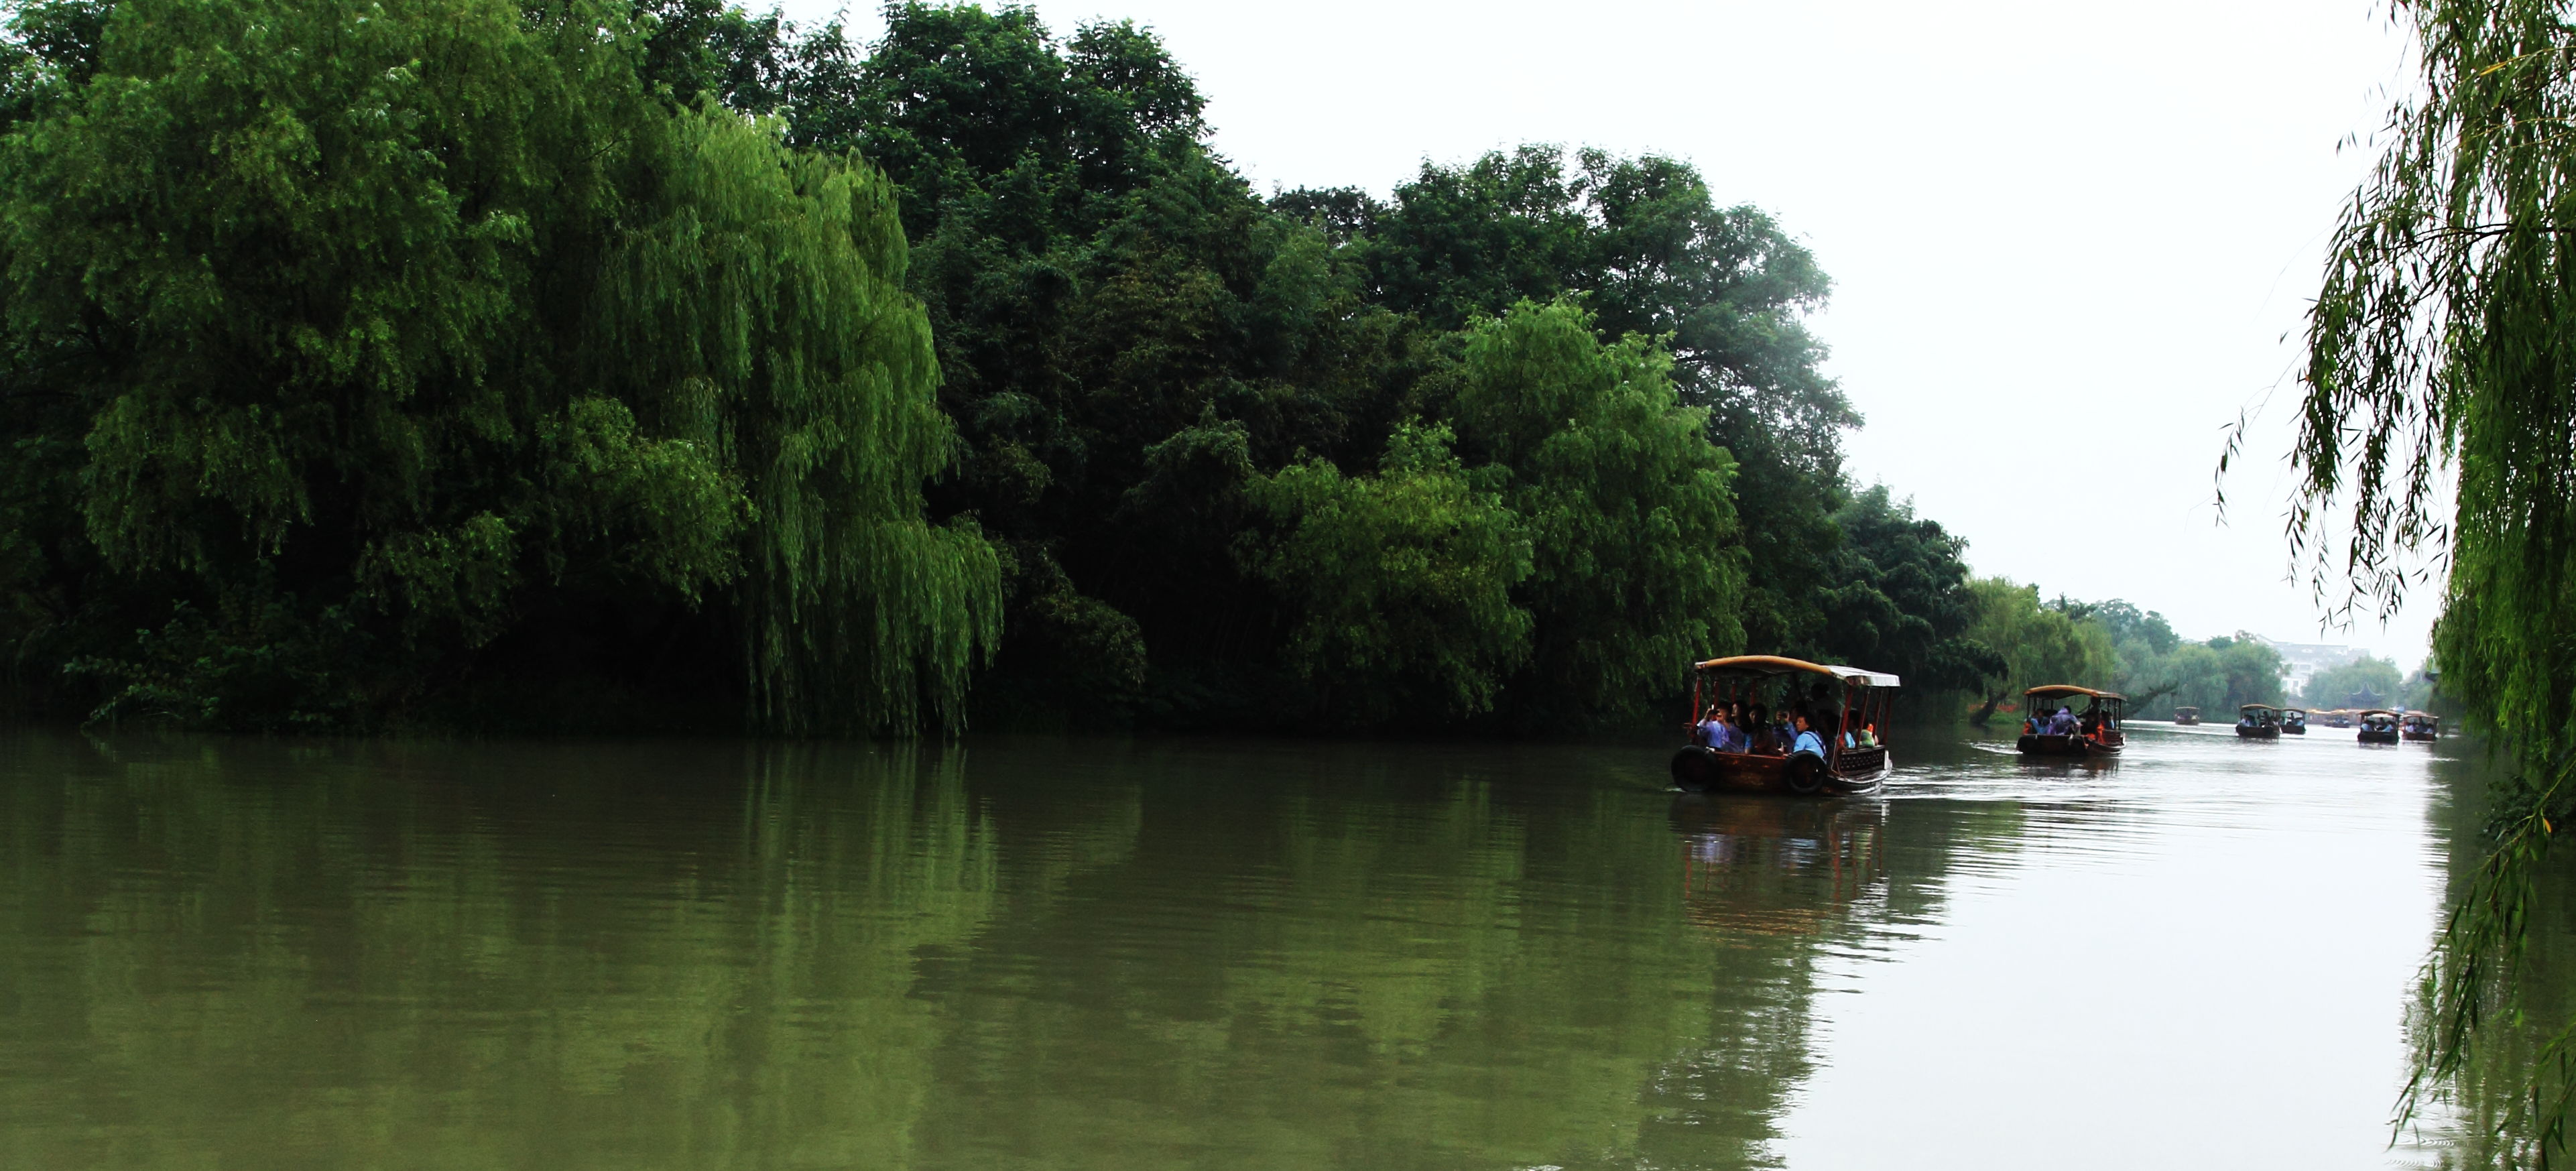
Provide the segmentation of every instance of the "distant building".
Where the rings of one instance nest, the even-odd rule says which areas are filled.
[[[2347,710],[2364,711],[2386,708],[2386,701],[2373,690],[2365,685],[2362,689],[2350,694],[2343,705]]]
[[[2287,692],[2294,700],[2305,692],[2307,685],[2318,671],[2354,662],[2367,656],[2367,649],[2339,645],[2291,643],[2256,636],[2280,655],[2284,663],[2284,676]]]

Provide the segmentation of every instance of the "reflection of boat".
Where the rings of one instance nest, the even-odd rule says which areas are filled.
[[[2074,756],[2080,757],[2116,755],[2124,748],[2123,715],[2125,696],[2073,685],[2046,685],[2027,689],[2025,706],[2031,713],[2016,747],[2025,755]],[[2083,712],[2074,714],[2077,731],[2070,733],[2047,732],[2041,713],[2050,701],[2064,702],[2080,696],[2089,700]]]
[[[2281,733],[2287,735],[2304,735],[2307,730],[2308,713],[2304,709],[2284,708],[2281,712]]]
[[[2409,710],[2403,714],[2399,722],[2400,738],[2406,741],[2421,742],[2433,742],[2439,738],[2439,717],[2419,710]]]
[[[2187,706],[2177,706],[2174,710],[2173,723],[2180,725],[2198,725],[2201,721],[2200,712],[2197,707]]]
[[[1694,669],[1692,712],[1693,743],[1677,751],[1669,762],[1674,785],[1691,792],[1728,791],[1807,795],[1849,795],[1876,791],[1889,767],[1888,750],[1876,731],[1885,724],[1898,676],[1845,666],[1828,666],[1778,656],[1740,656],[1700,662]],[[1792,752],[1794,741],[1769,729],[1755,729],[1741,750],[1718,750],[1702,739],[1697,729],[1713,710],[1734,707],[1806,718],[1823,747],[1822,754]]]
[[[2393,744],[2399,742],[2400,734],[2397,714],[2384,710],[2371,710],[2361,714],[2356,739],[2362,743],[2376,743]]]
[[[1849,907],[1886,877],[1882,848],[1886,807],[1880,802],[1784,802],[1734,794],[1684,794],[1675,796],[1670,817],[1683,847],[1685,916],[1694,926],[1725,931],[1770,934],[1810,934],[1842,918]]]
[[[2269,704],[2244,704],[2240,709],[2240,719],[2235,728],[2236,733],[2240,738],[2259,739],[2277,739],[2280,735],[2279,709]]]

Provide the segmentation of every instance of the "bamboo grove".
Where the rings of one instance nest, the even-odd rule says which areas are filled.
[[[2117,673],[2108,627],[2008,583],[1971,583],[1958,540],[1888,490],[1846,480],[1841,437],[1859,424],[1804,323],[1831,289],[1812,257],[1763,211],[1722,204],[1688,164],[1534,145],[1423,169],[1384,198],[1351,188],[1258,192],[1210,148],[1198,86],[1148,31],[1118,22],[1053,33],[1029,9],[892,5],[875,43],[701,0],[37,0],[11,9],[0,135],[0,634],[11,703],[61,718],[152,719],[223,729],[728,729],[798,734],[1006,727],[1568,728],[1631,720],[1672,698],[1692,657],[1746,648],[1873,664],[1950,695],[2006,690],[2031,671]],[[2045,627],[2065,655],[2004,644]]]

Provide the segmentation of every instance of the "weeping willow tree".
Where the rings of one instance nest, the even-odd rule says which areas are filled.
[[[2522,1022],[2517,991],[2536,868],[2576,799],[2576,592],[2576,212],[2576,29],[2562,0],[2428,0],[2394,5],[2417,39],[2422,86],[2392,111],[2381,159],[2343,213],[2310,325],[2302,426],[2293,459],[2302,480],[2288,533],[2322,600],[2338,580],[2350,589],[2340,605],[2390,614],[2410,590],[2447,571],[2434,648],[2445,687],[2518,765],[2502,796],[2492,851],[2471,877],[2427,965],[2415,1074],[2401,1103],[2401,1122],[2454,1093],[2482,1043]],[[2565,1032],[2548,1045],[2513,1109],[2488,1116],[2526,1138],[2512,1149],[2541,1166],[2563,1155],[2576,1055]]]
[[[95,38],[45,40],[46,5],[20,8],[0,169],[0,258],[9,394],[70,403],[80,462],[66,473],[89,536],[111,570],[209,603],[213,619],[182,612],[160,634],[163,666],[129,666],[129,697],[205,694],[197,713],[220,724],[221,689],[196,676],[275,658],[322,628],[374,633],[316,650],[290,690],[338,677],[380,709],[432,686],[558,591],[716,610],[737,626],[753,722],[779,731],[912,726],[927,713],[955,723],[972,661],[997,636],[999,561],[973,527],[928,524],[920,488],[952,455],[925,315],[902,288],[906,252],[890,185],[863,161],[787,150],[778,127],[656,93],[637,73],[643,45],[625,4],[491,0],[119,0],[73,5],[95,18]]]

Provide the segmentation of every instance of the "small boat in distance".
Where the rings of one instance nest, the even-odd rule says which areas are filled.
[[[2347,729],[2353,727],[2355,713],[2346,709],[2334,709],[2324,712],[2311,714],[2323,717],[2327,727],[2338,729]]]
[[[2408,710],[2399,720],[2400,739],[2412,742],[2432,742],[2439,739],[2439,717],[2419,710]]]
[[[2361,743],[2395,744],[2399,742],[2400,734],[2398,716],[2393,712],[2375,709],[2361,713],[2358,722],[2357,741]]]
[[[2177,725],[2196,725],[2201,722],[2200,711],[2197,707],[2189,706],[2177,706],[2174,710],[2172,722]]]
[[[2278,739],[2281,734],[2280,709],[2271,704],[2244,704],[2240,708],[2240,718],[2234,730],[2240,738],[2255,739]]]
[[[2124,695],[2072,685],[2042,685],[2025,691],[2025,709],[2031,713],[2016,746],[2025,755],[2092,757],[2117,755],[2124,746],[2123,719]],[[2054,727],[2047,708],[2068,706],[2071,727]],[[2072,701],[2080,696],[2087,701],[2081,712],[2071,711]]]
[[[2283,708],[2281,712],[2281,733],[2288,735],[2306,735],[2308,714],[2304,709],[2293,708]]]
[[[1669,766],[1674,785],[1687,792],[1736,792],[1833,796],[1866,794],[1878,791],[1889,768],[1889,753],[1878,732],[1885,726],[1899,678],[1891,674],[1775,656],[1750,655],[1715,659],[1694,665],[1690,734],[1692,742],[1674,753]],[[1793,716],[1803,716],[1822,746],[1821,752],[1798,752],[1786,726]],[[1724,745],[1711,745],[1704,729],[1717,713],[1747,720],[1749,727],[1727,724]],[[1756,712],[1765,717],[1757,724],[1749,718]]]

